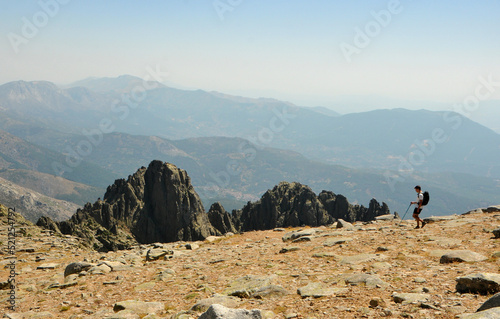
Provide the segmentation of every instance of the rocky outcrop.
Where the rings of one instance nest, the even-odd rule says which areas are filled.
[[[142,204],[136,219],[136,224],[131,226],[132,232],[140,243],[165,242],[170,242],[182,240],[189,241],[202,240],[211,235],[216,235],[215,229],[211,225],[205,212],[201,200],[191,184],[190,179],[185,171],[176,167],[172,164],[165,163],[153,160],[139,182],[140,185],[144,180],[144,186],[136,189],[144,192],[137,192],[143,196]],[[117,195],[122,194],[118,191]]]
[[[253,203],[249,203],[241,210],[233,212],[233,220],[238,230],[243,231],[272,229],[279,227],[289,227],[305,225],[315,226],[328,224],[334,221],[333,217],[329,215],[315,194],[309,187],[296,183],[290,183],[282,182],[271,190],[268,190],[259,201]]]
[[[357,221],[366,221],[373,220],[376,216],[388,214],[389,210],[385,202],[381,205],[374,199],[371,200],[368,208],[360,205],[351,205],[345,197],[341,195],[337,195],[332,192],[326,191],[321,192],[318,196],[307,186],[297,183],[282,182],[271,190],[267,191],[260,200],[254,203],[248,203],[243,209],[233,212],[233,222],[238,231],[243,231],[273,229],[279,227],[293,227],[305,225],[314,226],[312,227],[330,224],[340,219],[352,222]]]
[[[215,202],[210,208],[208,212],[208,218],[211,224],[216,230],[218,232],[217,236],[223,235],[229,232],[235,233],[236,231],[232,221],[231,216],[224,208],[219,202]]]
[[[153,160],[147,168],[143,167],[127,179],[116,180],[114,184],[108,187],[103,200],[99,200],[93,204],[87,203],[83,209],[79,209],[69,220],[55,223],[48,218],[40,219],[37,224],[65,234],[71,234],[84,238],[96,249],[105,251],[109,250],[124,249],[136,243],[145,243],[204,240],[207,236],[220,234],[211,224],[200,199],[191,184],[190,179],[185,171],[171,164]]]
[[[283,182],[266,192],[259,201],[247,204],[242,210],[234,211],[232,215],[227,212],[220,203],[214,203],[206,214],[201,201],[195,191],[186,172],[171,164],[153,160],[147,168],[143,167],[126,179],[116,180],[114,184],[108,187],[103,199],[92,204],[88,203],[68,220],[60,222],[55,222],[47,217],[40,218],[36,225],[64,234],[69,234],[84,238],[86,243],[94,249],[104,251],[125,249],[137,243],[145,244],[159,242],[192,241],[203,240],[210,236],[219,236],[229,233],[307,225],[312,227],[330,224],[338,220],[355,221],[364,221],[373,220],[376,216],[389,214],[389,210],[385,202],[381,205],[373,198],[368,208],[358,205],[351,205],[344,196],[324,191],[317,196],[309,187],[298,183]]]

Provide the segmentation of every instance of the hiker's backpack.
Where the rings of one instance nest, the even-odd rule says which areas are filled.
[[[429,194],[426,190],[423,194],[423,198],[422,205],[424,206],[428,204],[429,200]]]

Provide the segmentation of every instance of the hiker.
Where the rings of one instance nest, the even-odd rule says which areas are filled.
[[[415,190],[417,193],[417,201],[413,202],[411,202],[411,204],[415,204],[416,206],[413,213],[413,217],[417,222],[417,224],[416,229],[423,228],[426,224],[419,216],[419,215],[422,210],[423,206],[424,196],[419,185],[417,185],[416,187],[415,185]],[[420,221],[422,224],[421,228],[420,226]]]

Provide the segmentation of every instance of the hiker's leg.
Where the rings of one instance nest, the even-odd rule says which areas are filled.
[[[417,222],[417,227],[420,227],[420,223],[421,219],[419,217],[419,210],[417,206],[414,210],[413,215],[414,218]]]

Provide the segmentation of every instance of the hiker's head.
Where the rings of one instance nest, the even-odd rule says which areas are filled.
[[[420,192],[421,191],[421,187],[418,185],[413,188],[417,191],[415,192]]]

